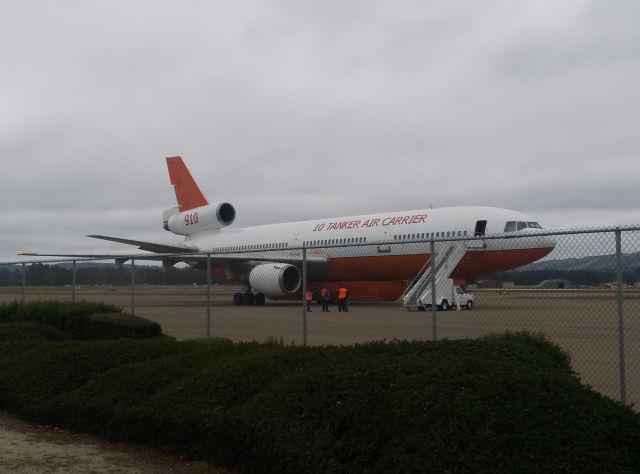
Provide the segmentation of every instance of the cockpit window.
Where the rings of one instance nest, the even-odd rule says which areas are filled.
[[[513,232],[522,230],[526,228],[542,229],[539,223],[535,222],[508,221],[507,220],[504,231],[505,233],[509,232]]]

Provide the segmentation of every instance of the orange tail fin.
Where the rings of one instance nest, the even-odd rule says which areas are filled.
[[[181,212],[209,204],[208,203],[180,156],[166,158],[170,178],[170,182],[174,187],[180,213]]]

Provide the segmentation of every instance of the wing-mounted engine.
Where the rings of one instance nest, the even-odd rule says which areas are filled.
[[[300,288],[301,280],[300,270],[294,265],[279,263],[264,263],[253,268],[249,274],[249,284],[255,291],[271,297],[286,296],[295,293]]]
[[[165,229],[175,234],[182,235],[191,235],[195,233],[207,230],[215,230],[229,225],[235,220],[236,212],[234,207],[230,203],[224,202],[214,203],[180,212],[178,207],[164,211],[163,216],[163,224]]]

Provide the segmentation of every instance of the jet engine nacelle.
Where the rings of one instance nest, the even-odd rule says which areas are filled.
[[[235,220],[236,212],[234,207],[230,203],[224,202],[210,204],[181,212],[177,212],[177,209],[165,211],[164,216],[164,228],[178,235],[190,235],[199,231],[219,229],[230,224]]]
[[[260,264],[253,268],[249,274],[249,283],[253,290],[268,296],[284,296],[293,294],[300,288],[301,280],[301,276],[298,268],[290,264],[276,263],[269,263],[267,264]]]

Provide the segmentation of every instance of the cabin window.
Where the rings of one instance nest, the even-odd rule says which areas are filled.
[[[517,230],[519,231],[525,229],[527,226],[526,222],[517,222]]]
[[[505,226],[504,231],[505,233],[510,232],[515,232],[516,230],[516,222],[514,221],[507,221]]]
[[[542,228],[539,223],[535,222],[527,222],[527,227],[529,228],[542,229]]]

